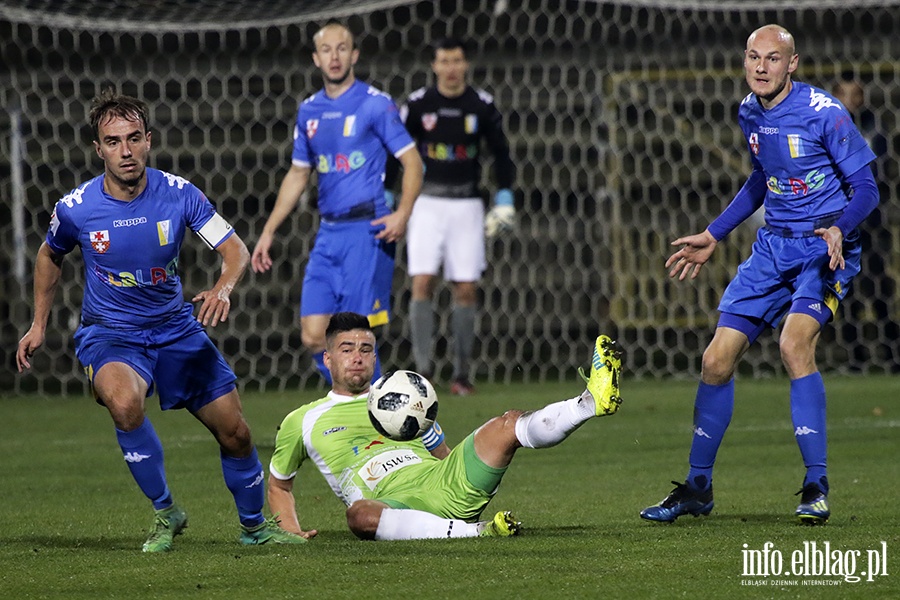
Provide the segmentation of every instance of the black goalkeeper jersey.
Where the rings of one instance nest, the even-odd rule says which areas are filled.
[[[407,103],[401,109],[401,115],[409,132],[416,141],[425,166],[422,194],[448,198],[472,198],[480,195],[482,139],[494,155],[494,178],[499,189],[513,187],[514,166],[511,160],[508,141],[503,130],[502,118],[489,93],[468,86],[460,96],[453,98],[443,97],[435,87],[422,88],[410,94]]]

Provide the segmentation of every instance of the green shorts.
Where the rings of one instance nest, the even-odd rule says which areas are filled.
[[[497,490],[506,468],[494,468],[487,465],[475,453],[473,432],[461,444],[454,448],[446,458],[437,462],[431,461],[403,468],[377,489],[377,500],[384,502],[393,508],[422,510],[442,517],[472,521],[477,520]]]

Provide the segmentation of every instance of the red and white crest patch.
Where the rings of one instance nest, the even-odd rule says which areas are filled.
[[[432,131],[435,127],[437,123],[438,117],[436,113],[426,113],[422,115],[422,124],[423,128],[427,131]]]
[[[308,138],[312,138],[316,133],[319,125],[319,119],[311,119],[306,121],[306,132]]]
[[[758,133],[751,133],[749,139],[749,144],[752,151],[754,155],[758,155],[760,147],[759,148]]]
[[[90,232],[90,242],[95,251],[102,254],[109,250],[110,242],[108,230],[98,231]]]

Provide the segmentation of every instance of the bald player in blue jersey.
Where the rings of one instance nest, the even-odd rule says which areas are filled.
[[[303,101],[299,107],[294,133],[292,164],[281,185],[276,202],[253,252],[251,262],[256,273],[271,269],[270,251],[276,230],[299,203],[314,168],[318,174],[318,206],[321,224],[306,267],[301,294],[300,319],[302,343],[313,355],[317,368],[330,385],[332,379],[323,359],[326,343],[325,332],[332,313],[348,311],[366,315],[373,327],[386,324],[390,317],[390,301],[396,242],[402,238],[422,184],[423,164],[412,138],[405,129],[394,101],[386,93],[355,79],[354,68],[359,56],[352,34],[344,25],[329,23],[315,34],[313,60],[323,75],[324,88]],[[388,150],[403,165],[402,194],[393,212],[385,201],[384,177]],[[374,378],[380,377],[380,368],[376,367]]]
[[[235,384],[236,377],[202,327],[226,321],[230,311],[230,293],[245,271],[250,256],[243,242],[197,187],[182,178],[147,167],[151,144],[148,110],[143,102],[108,89],[94,99],[89,118],[97,154],[104,163],[104,173],[77,187],[56,204],[46,238],[36,255],[34,279],[34,321],[16,350],[19,372],[31,368],[30,357],[42,344],[64,256],[78,247],[86,270],[81,322],[75,335],[76,353],[90,381],[96,400],[108,409],[115,426],[117,439],[131,474],[156,511],[150,535],[142,547],[144,552],[171,551],[173,540],[187,525],[187,513],[175,502],[167,484],[161,443],[145,411],[145,398],[157,391],[162,410],[186,408],[212,432],[219,444],[224,481],[234,498],[241,526],[241,544],[304,543],[304,538],[289,534],[262,516],[264,496],[262,467],[254,447]],[[222,271],[214,286],[192,297],[201,306],[195,319],[192,305],[184,300],[178,267],[179,251],[188,228],[222,256]]]
[[[782,359],[790,381],[790,404],[794,433],[806,470],[795,515],[805,524],[824,524],[830,516],[826,462],[826,395],[823,381],[815,363],[815,350],[823,326],[831,320],[861,267],[858,226],[877,205],[880,197],[870,164],[876,158],[845,108],[826,92],[790,78],[798,65],[793,36],[783,27],[768,24],[749,35],[744,58],[745,76],[752,92],[740,103],[739,124],[746,138],[753,169],[746,183],[728,206],[702,233],[677,239],[671,244],[682,247],[665,262],[671,277],[695,279],[717,245],[739,224],[764,205],[766,223],[759,231],[750,256],[740,267],[719,303],[720,319],[714,336],[703,355],[701,380],[695,401],[693,438],[687,477],[662,502],[641,511],[641,518],[668,523],[685,514],[706,515],[713,509],[712,472],[716,454],[732,416],[734,401],[734,372],[740,359],[763,331],[784,321],[779,342]]]

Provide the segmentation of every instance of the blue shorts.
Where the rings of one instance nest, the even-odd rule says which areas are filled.
[[[794,301],[801,298],[820,301],[834,313],[838,304],[847,294],[851,281],[860,271],[860,247],[858,233],[854,231],[843,241],[844,268],[833,272],[830,268],[826,242],[818,237],[781,237],[763,227],[759,231],[750,257],[739,266],[737,273],[726,289],[719,305],[719,311],[763,320],[771,327],[776,327],[787,313]]]
[[[144,330],[120,330],[97,324],[79,327],[75,335],[76,353],[92,384],[95,375],[102,366],[110,362],[122,362],[134,369],[148,384],[148,398],[156,388],[162,410],[182,408],[195,412],[207,404],[235,389],[236,376],[208,336],[200,323],[193,317],[193,306],[186,302],[181,313],[162,325]]]
[[[301,293],[300,316],[319,315],[329,315],[344,311],[350,311],[368,316],[371,326],[385,325],[390,319],[390,300],[394,270],[396,244],[376,239],[375,235],[381,228],[372,226],[368,220],[335,223],[322,220],[306,269]]]

